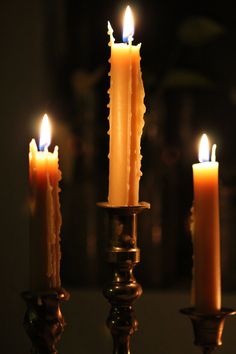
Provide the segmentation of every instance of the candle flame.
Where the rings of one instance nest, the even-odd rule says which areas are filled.
[[[41,126],[40,137],[39,148],[42,152],[43,151],[46,149],[47,149],[51,142],[51,129],[49,120],[47,115],[46,113],[43,117]]]
[[[132,42],[134,33],[134,21],[130,6],[127,6],[124,17],[123,35],[123,42],[127,42],[128,43]]]
[[[209,143],[208,138],[206,134],[203,134],[200,141],[199,148],[199,153],[198,157],[200,162],[205,162],[209,161]]]

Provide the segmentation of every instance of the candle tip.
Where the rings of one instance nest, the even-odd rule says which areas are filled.
[[[212,162],[216,162],[216,151],[217,145],[215,144],[214,143],[212,147],[211,160]]]
[[[113,44],[115,41],[113,34],[113,29],[109,21],[108,22],[108,34],[110,37],[110,41],[109,45]]]
[[[34,138],[33,137],[29,145],[30,153],[31,154],[35,154],[38,150],[36,142]]]

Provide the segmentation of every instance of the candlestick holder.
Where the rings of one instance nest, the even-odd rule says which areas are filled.
[[[21,294],[26,303],[27,307],[25,314],[23,323],[26,331],[32,343],[31,354],[57,354],[56,345],[59,341],[64,330],[65,323],[60,306],[61,302],[69,299],[69,293],[63,289],[50,289],[47,291],[42,292],[26,291]]]
[[[150,204],[143,202],[136,206],[129,206],[113,207],[106,203],[98,203],[97,205],[105,209],[108,216],[108,236],[109,236],[107,252],[107,261],[111,266],[112,276],[111,281],[106,284],[103,290],[104,295],[111,305],[110,313],[107,319],[107,325],[111,332],[113,339],[113,354],[130,354],[130,338],[138,328],[138,321],[136,320],[133,308],[133,302],[140,297],[142,293],[142,289],[141,285],[137,283],[133,273],[133,269],[140,260],[140,251],[137,247],[137,215],[146,209],[150,209]]]
[[[194,307],[186,308],[180,310],[181,313],[188,316],[192,323],[194,335],[194,345],[201,347],[204,354],[208,354],[212,353],[218,347],[222,345],[222,337],[224,326],[225,319],[229,316],[235,315],[236,311],[232,309],[227,308],[223,308],[218,312],[214,314],[206,314],[197,312]]]

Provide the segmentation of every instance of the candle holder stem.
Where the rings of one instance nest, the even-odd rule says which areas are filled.
[[[226,317],[230,316],[235,315],[236,311],[232,309],[227,308],[223,308],[218,312],[214,314],[206,314],[198,312],[193,308],[185,308],[180,310],[181,313],[188,316],[192,323],[194,335],[194,344],[202,348],[203,354],[209,354],[213,353],[216,348],[222,345],[222,336]]]
[[[130,353],[130,342],[131,336],[137,329],[138,324],[133,309],[133,302],[141,296],[142,292],[141,286],[136,281],[133,275],[133,269],[137,262],[131,262],[125,270],[124,265],[118,262],[119,264],[113,268],[113,277],[110,283],[105,286],[103,292],[104,295],[111,305],[111,309],[107,321],[107,325],[111,332],[113,339],[113,354],[121,354]]]
[[[111,305],[110,313],[107,319],[107,325],[111,332],[113,339],[113,354],[130,354],[130,341],[131,337],[137,329],[138,325],[133,308],[134,301],[140,297],[142,293],[142,289],[141,285],[137,283],[133,273],[134,268],[140,260],[140,251],[137,247],[137,214],[150,207],[148,203],[143,203],[137,206],[131,207],[111,207],[106,203],[99,203],[98,206],[105,208],[109,217],[108,224],[108,229],[109,237],[107,253],[107,262],[109,263],[112,274],[111,279],[105,286],[103,290],[104,295]]]
[[[130,353],[130,335],[121,337],[115,334],[112,335],[113,339],[113,354],[117,354]]]
[[[64,330],[65,322],[62,314],[60,305],[62,301],[65,301],[69,299],[69,294],[63,289],[52,289],[42,292],[26,291],[21,294],[26,303],[27,307],[24,318],[24,327],[32,343],[31,354],[58,354],[56,347],[56,345],[59,341]]]

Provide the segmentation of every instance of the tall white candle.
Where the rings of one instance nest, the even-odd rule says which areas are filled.
[[[110,86],[109,93],[110,101],[108,106],[110,111],[109,116],[109,134],[110,138],[109,149],[109,186],[108,201],[110,205],[137,205],[139,201],[139,183],[141,175],[141,137],[144,124],[143,116],[145,112],[144,99],[144,90],[140,65],[140,43],[136,46],[132,44],[134,30],[132,14],[130,8],[127,7],[125,16],[124,31],[124,43],[115,43],[112,26],[108,22],[108,33],[110,36],[111,55],[110,60]]]
[[[215,160],[215,145],[213,146],[211,162],[209,159],[209,145],[207,136],[204,134],[202,137],[199,150],[199,163],[193,165],[194,195],[194,233],[193,238],[194,260],[194,296],[196,309],[201,312],[206,313],[215,313],[221,309],[221,279],[220,256],[220,234],[219,211],[219,196],[218,173],[219,164]]]
[[[57,288],[61,286],[60,273],[60,261],[61,257],[60,246],[60,231],[62,219],[60,210],[59,193],[60,192],[59,183],[61,179],[61,172],[58,165],[58,146],[55,147],[53,153],[47,151],[50,144],[50,128],[47,114],[43,118],[40,141],[40,152],[34,139],[30,142],[29,155],[29,171],[30,193],[30,286],[32,290],[46,290],[50,288]]]

